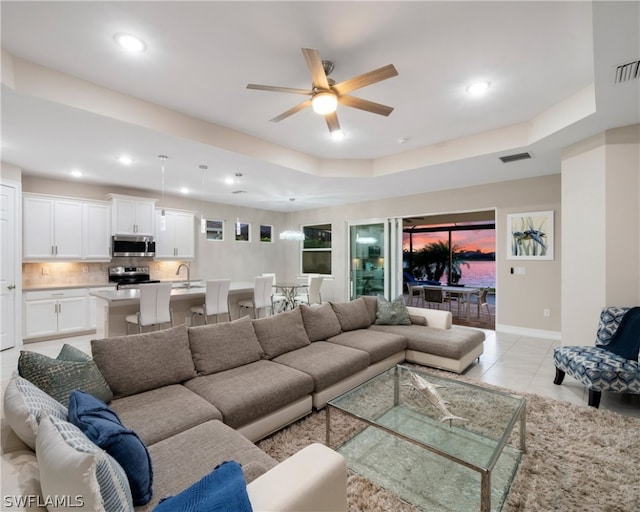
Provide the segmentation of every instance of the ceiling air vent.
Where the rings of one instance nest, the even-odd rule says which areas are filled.
[[[508,163],[516,161],[521,160],[532,158],[530,153],[526,152],[522,153],[504,156],[500,157],[500,160],[504,163]]]
[[[636,79],[640,77],[640,60],[636,60],[616,67],[615,83],[621,83]]]

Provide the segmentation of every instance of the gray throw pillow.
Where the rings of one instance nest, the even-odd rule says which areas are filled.
[[[257,337],[249,315],[235,321],[194,327],[189,328],[189,340],[196,369],[199,374],[205,375],[215,373],[247,364],[260,360],[265,355]]]
[[[76,389],[84,391],[105,402],[109,402],[113,397],[112,392],[96,364],[89,355],[72,346],[65,344],[60,353],[55,359],[42,354],[28,351],[21,351],[18,362],[18,372],[20,376],[29,381],[68,408],[69,394]]]
[[[367,329],[372,323],[364,300],[362,297],[345,303],[330,303],[340,323],[343,332],[345,332],[357,329]]]
[[[257,319],[252,321],[258,340],[264,351],[266,359],[272,359],[284,353],[292,351],[309,345],[310,341],[303,323],[300,308],[294,310],[274,315],[269,317]]]
[[[178,384],[197,376],[191,353],[186,325],[180,325],[175,327],[147,333],[115,337],[90,341],[94,360],[117,399],[118,398],[135,394],[173,384]]]
[[[377,312],[378,306],[377,296],[370,296],[364,295],[360,298],[364,300],[367,307],[370,319],[370,324],[374,324],[377,316]]]
[[[424,316],[418,315],[409,315],[411,323],[412,324],[416,325],[427,326],[428,324],[427,320]]]
[[[312,307],[302,304],[300,308],[305,329],[311,342],[326,340],[341,333],[341,325],[329,302],[321,305]]]
[[[411,320],[402,295],[400,295],[390,302],[385,298],[381,296],[378,296],[378,306],[377,317],[375,323],[378,325],[411,325]]]

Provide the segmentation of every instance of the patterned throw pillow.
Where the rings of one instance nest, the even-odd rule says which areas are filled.
[[[112,392],[97,366],[90,356],[71,346],[65,344],[57,358],[53,359],[42,354],[22,350],[18,362],[18,371],[20,376],[28,380],[67,407],[70,391],[77,389],[90,393],[105,402],[109,402],[113,396]]]
[[[69,510],[75,509],[97,511],[133,511],[132,497],[125,472],[117,462],[103,450],[90,441],[79,428],[68,422],[46,415],[41,421],[36,442],[36,450],[40,475],[40,482],[43,496],[64,497],[68,502],[65,507],[55,508]]]
[[[4,396],[4,415],[15,434],[31,449],[35,449],[38,426],[43,416],[50,415],[62,420],[67,420],[68,410],[52,397],[30,382],[14,373],[6,388]]]
[[[385,298],[381,296],[378,296],[378,307],[375,324],[380,325],[411,325],[411,318],[404,302],[404,297],[401,295],[390,302]]]

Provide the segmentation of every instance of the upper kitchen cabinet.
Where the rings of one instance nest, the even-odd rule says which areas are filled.
[[[23,260],[46,260],[53,259],[76,260],[82,259],[82,202],[77,200],[23,194]]]
[[[156,259],[193,259],[195,256],[195,250],[194,217],[193,212],[189,212],[165,209],[165,230],[160,230],[160,225],[161,209],[156,209],[156,231],[155,235],[156,241]]]
[[[111,199],[112,207],[112,235],[121,234],[154,235],[154,219],[155,199],[110,194],[108,197]]]
[[[97,261],[107,261],[111,260],[110,249],[110,206],[108,202],[88,201],[67,198],[25,193],[23,197],[23,260],[30,261],[63,260],[68,261],[88,260]]]
[[[111,261],[111,212],[110,204],[105,202],[83,202],[83,257],[85,260],[102,261]]]

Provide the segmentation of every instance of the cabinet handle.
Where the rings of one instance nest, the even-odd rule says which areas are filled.
[[[12,285],[7,286],[7,288],[8,290],[12,290],[16,288],[16,286],[12,284]]]
[[[54,255],[55,254],[54,250],[55,246],[51,246],[51,255]]]

